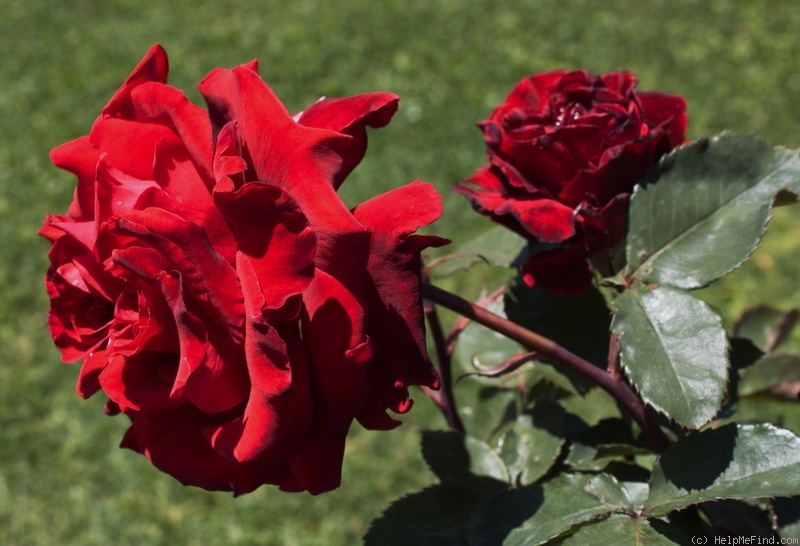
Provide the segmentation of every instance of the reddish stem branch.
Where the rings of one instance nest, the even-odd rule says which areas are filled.
[[[642,401],[620,377],[614,377],[606,371],[581,358],[553,341],[453,294],[427,283],[422,283],[422,293],[423,297],[506,336],[552,360],[573,370],[590,379],[613,396],[641,427],[656,449],[661,452],[669,445],[669,441],[659,426],[647,411]]]
[[[607,372],[608,372],[614,380],[620,380],[621,376],[620,363],[620,352],[618,338],[616,335],[612,334],[610,337],[609,347],[608,364]]]
[[[448,354],[452,355],[455,349],[456,342],[461,334],[469,324],[471,320],[463,315],[459,315],[452,327],[446,339],[447,345],[447,350]],[[476,305],[481,307],[485,307],[491,304],[505,292],[506,285],[504,284],[491,293],[478,299]]]
[[[434,341],[436,349],[441,382],[440,391],[428,391],[429,395],[441,410],[450,428],[462,432],[466,431],[456,409],[451,368],[451,351],[447,342],[435,305],[431,304],[425,306],[425,311]]]

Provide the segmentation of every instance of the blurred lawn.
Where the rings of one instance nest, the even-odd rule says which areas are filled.
[[[522,76],[559,67],[605,72],[627,68],[639,76],[641,90],[656,89],[685,95],[690,107],[690,139],[727,128],[758,133],[777,144],[800,147],[800,10],[792,0],[749,2],[702,1],[576,0],[514,2],[438,0],[414,3],[407,0],[283,1],[3,0],[0,19],[0,315],[0,543],[7,545],[245,544],[339,546],[359,543],[368,525],[393,499],[433,481],[417,450],[419,430],[444,425],[422,395],[401,429],[390,433],[352,432],[340,491],[318,497],[284,494],[268,487],[240,498],[185,488],[151,467],[143,457],[116,448],[127,420],[103,416],[100,397],[85,403],[73,391],[77,368],[60,364],[45,327],[47,302],[42,284],[48,245],[34,234],[46,212],[63,212],[71,197],[73,177],[50,166],[46,153],[54,146],[86,133],[98,112],[152,43],[161,42],[171,56],[171,82],[199,102],[194,86],[210,69],[261,58],[262,74],[293,112],[318,98],[386,89],[402,96],[401,109],[389,127],[372,133],[369,154],[345,185],[344,198],[352,204],[413,179],[431,180],[446,197],[446,215],[433,231],[461,242],[488,225],[448,189],[484,161],[480,134],[474,127]],[[704,294],[729,316],[765,298],[785,307],[800,306],[800,210],[780,210],[762,250],[741,270]]]

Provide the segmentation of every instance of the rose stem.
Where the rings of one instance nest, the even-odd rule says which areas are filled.
[[[457,410],[454,397],[451,367],[451,353],[435,306],[431,301],[425,307],[425,311],[430,327],[436,350],[441,382],[440,391],[426,391],[442,412],[450,428],[462,432],[466,432]]]
[[[620,377],[614,377],[606,371],[581,358],[553,341],[489,311],[456,295],[424,282],[422,282],[422,296],[487,327],[589,378],[614,397],[630,414],[641,427],[655,448],[660,452],[667,448],[670,442],[654,419],[648,414],[642,401]]]

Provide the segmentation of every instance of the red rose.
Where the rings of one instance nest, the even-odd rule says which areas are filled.
[[[83,360],[77,390],[85,398],[102,389],[108,397],[107,413],[123,412],[133,421],[121,444],[147,456],[154,465],[188,485],[244,493],[270,482],[287,491],[325,492],[339,486],[345,437],[354,418],[369,429],[391,429],[398,424],[385,410],[402,413],[410,409],[409,385],[439,386],[425,349],[420,292],[420,250],[447,241],[410,234],[441,215],[441,198],[429,183],[414,182],[348,210],[335,191],[366,151],[366,126],[386,126],[397,107],[397,97],[386,92],[323,100],[293,118],[258,75],[256,61],[230,70],[215,69],[199,86],[209,111],[191,104],[178,89],[166,85],[168,60],[160,46],[154,46],[103,110],[88,135],[52,150],[54,164],[78,175],[78,184],[67,216],[49,215],[40,233],[52,242],[46,285],[51,301],[50,328],[65,361]]]
[[[534,254],[522,268],[523,277],[531,286],[543,286],[557,293],[577,294],[588,288],[592,276],[585,258],[608,249],[624,237],[629,196],[635,184],[669,151],[682,143],[687,124],[686,105],[683,97],[655,92],[635,92],[636,78],[628,71],[597,76],[586,71],[556,71],[532,76],[521,81],[489,118],[479,125],[483,132],[490,161],[470,179],[455,186],[455,191],[467,197],[476,209],[534,242],[552,244],[552,249]]]

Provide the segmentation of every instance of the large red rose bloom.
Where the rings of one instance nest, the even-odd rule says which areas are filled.
[[[420,251],[447,241],[411,234],[441,215],[441,198],[429,183],[414,182],[348,210],[335,191],[366,152],[366,127],[386,126],[397,107],[397,96],[383,92],[321,101],[293,118],[257,73],[257,63],[211,72],[199,86],[209,109],[192,105],[179,90],[166,85],[168,66],[165,51],[154,46],[103,110],[88,135],[52,150],[54,164],[77,175],[78,185],[67,215],[49,215],[40,233],[52,242],[46,284],[51,303],[49,322],[54,341],[67,362],[83,360],[77,390],[84,398],[102,390],[108,398],[107,413],[124,412],[132,421],[122,445],[146,455],[154,465],[188,485],[245,493],[269,482],[287,491],[325,492],[339,486],[345,437],[354,418],[369,429],[391,429],[398,424],[385,410],[402,413],[410,409],[409,386],[438,387],[438,377],[426,354],[420,293]]]

